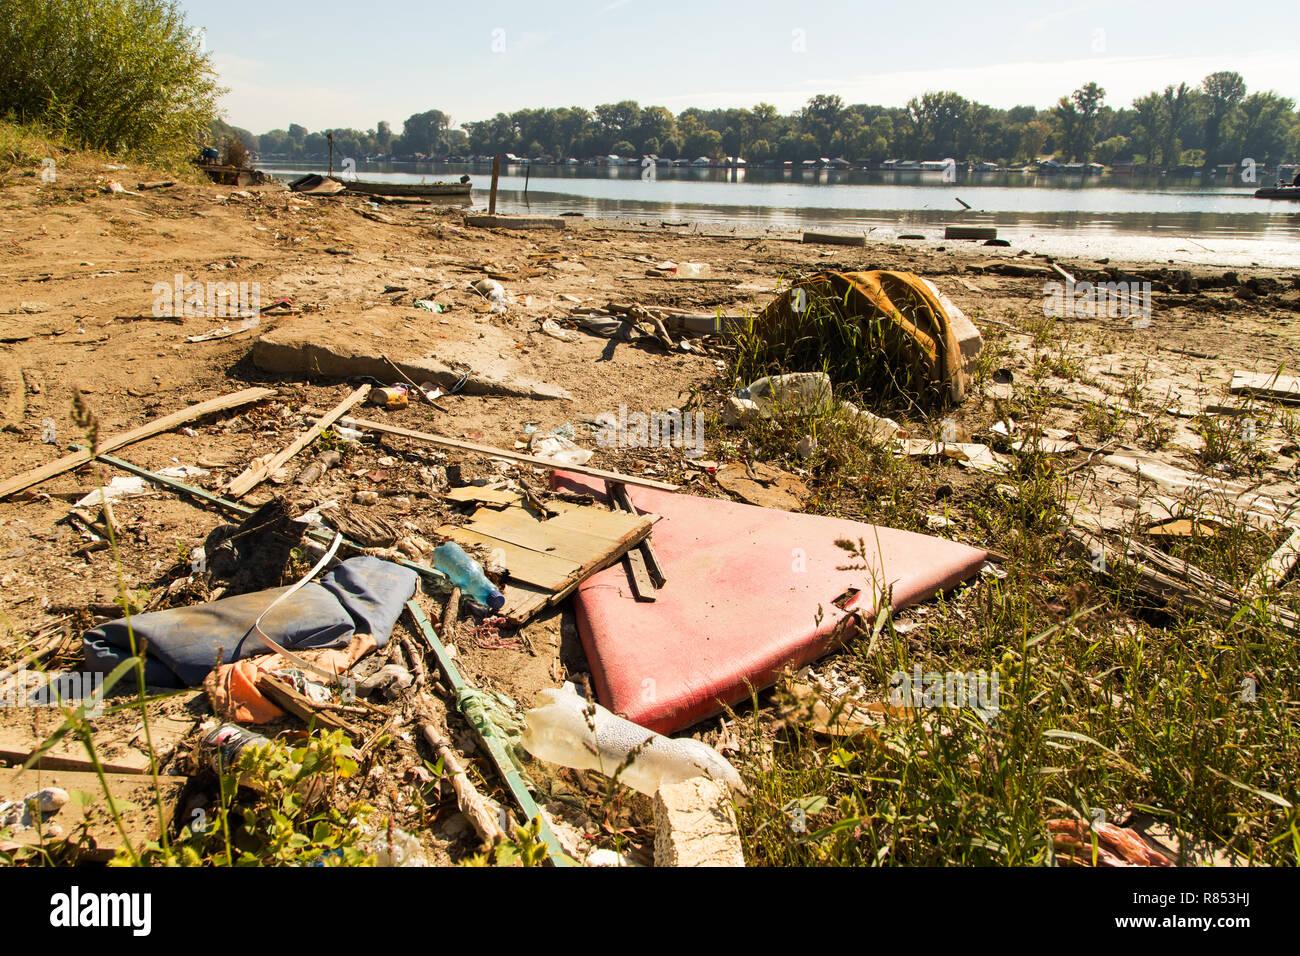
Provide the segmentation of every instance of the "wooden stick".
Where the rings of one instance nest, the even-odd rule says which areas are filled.
[[[501,159],[501,154],[499,153],[494,156],[489,201],[489,215],[495,215],[497,203],[498,183]]]
[[[444,447],[470,452],[481,455],[540,466],[633,485],[675,492],[679,487],[670,483],[612,472],[586,466],[566,465],[527,454],[450,438],[434,434],[407,429],[379,422],[346,416],[342,421],[343,425],[417,440]],[[317,414],[316,409],[307,409],[308,414]]]
[[[427,681],[427,666],[423,654],[418,651],[411,639],[402,635],[399,640],[402,648],[410,661],[414,676],[416,685],[422,687]]]
[[[1300,528],[1292,530],[1291,534],[1260,569],[1252,577],[1244,590],[1249,594],[1258,594],[1284,580],[1300,559]]]
[[[441,735],[431,722],[420,722],[419,728],[424,739],[442,760],[444,769],[451,777],[453,789],[456,794],[459,809],[464,813],[485,843],[494,845],[505,839],[506,835],[502,829],[495,814],[486,799],[479,793],[466,773],[465,767],[447,739]]]
[[[40,648],[34,651],[0,671],[0,679],[25,669],[28,665],[38,662],[56,651],[66,641],[66,634],[60,633]]]
[[[267,462],[255,461],[241,474],[230,482],[227,489],[232,498],[240,498],[277,471],[286,462],[318,437],[347,411],[366,398],[372,388],[369,384],[364,384],[353,392],[343,401],[317,420],[309,430],[301,435],[291,444]]]
[[[441,621],[444,635],[454,640],[461,599],[461,591],[459,587],[453,587],[445,606]]]
[[[216,412],[225,411],[273,397],[277,393],[274,389],[254,387],[203,402],[155,420],[137,428],[102,440],[94,450],[82,450],[14,477],[0,484],[0,499],[88,463],[101,453],[111,452],[128,445],[170,430],[186,423]]]

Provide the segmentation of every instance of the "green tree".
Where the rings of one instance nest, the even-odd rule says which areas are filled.
[[[437,151],[442,130],[449,125],[450,118],[440,110],[429,110],[424,112],[412,115],[404,121],[402,138],[405,151],[433,156]]]
[[[1207,98],[1207,112],[1204,131],[1205,170],[1210,170],[1220,161],[1219,154],[1226,127],[1232,120],[1245,96],[1246,88],[1244,81],[1239,74],[1228,70],[1211,74],[1202,80],[1202,89]]]
[[[162,163],[180,163],[190,158],[217,115],[216,98],[225,91],[217,86],[209,54],[202,51],[177,4],[155,0],[5,0],[0,15],[0,116],[10,112],[22,121],[37,121],[88,146],[134,153]]]
[[[1196,93],[1183,82],[1176,88],[1170,84],[1161,94],[1163,112],[1161,163],[1167,171],[1179,165],[1181,158],[1181,136],[1184,127],[1192,116],[1196,106]]]

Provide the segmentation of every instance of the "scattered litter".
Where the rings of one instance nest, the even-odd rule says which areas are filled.
[[[525,713],[526,726],[520,743],[536,758],[567,767],[598,771],[641,793],[652,796],[663,786],[703,775],[727,785],[737,795],[747,792],[738,774],[727,760],[706,744],[690,738],[671,739],[634,724],[581,697],[572,683],[565,683],[561,689],[544,689],[538,694],[539,705]]]
[[[553,319],[547,318],[542,322],[541,327],[542,332],[559,340],[567,342],[572,339],[571,334],[559,326]]]
[[[544,435],[535,432],[530,438],[529,447],[530,453],[539,458],[562,465],[585,465],[594,456],[591,450],[581,448],[568,438],[558,434]]]

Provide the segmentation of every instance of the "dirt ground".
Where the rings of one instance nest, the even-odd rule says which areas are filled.
[[[303,198],[278,185],[244,188],[187,184],[137,191],[148,170],[72,165],[53,184],[15,176],[0,189],[0,476],[8,477],[51,460],[86,436],[73,419],[73,395],[80,391],[103,436],[119,433],[191,404],[255,384],[278,388],[278,398],[130,445],[120,456],[150,469],[191,464],[209,472],[194,483],[216,491],[258,456],[281,449],[304,424],[303,407],[330,408],[361,382],[260,369],[252,356],[258,339],[306,341],[470,372],[470,388],[427,405],[365,413],[393,424],[509,449],[528,439],[526,425],[545,433],[568,423],[580,444],[594,446],[581,417],[627,408],[649,412],[696,404],[712,416],[719,410],[725,349],[698,338],[689,352],[607,340],[576,330],[567,318],[615,300],[699,312],[757,312],[795,271],[883,268],[913,271],[934,281],[982,329],[986,354],[977,394],[951,414],[968,436],[981,434],[1012,390],[998,369],[1051,395],[1049,424],[1075,432],[1085,449],[1105,444],[1095,432],[1095,408],[1121,404],[1135,386],[1145,395],[1145,414],[1169,429],[1160,455],[1184,467],[1202,444],[1191,423],[1206,407],[1230,402],[1225,389],[1234,369],[1270,372],[1294,366],[1300,341],[1300,272],[1144,263],[1056,260],[1073,277],[1098,281],[1132,278],[1153,281],[1151,324],[1137,329],[1127,316],[1043,320],[1044,283],[1061,278],[1045,258],[969,242],[892,242],[857,248],[803,244],[791,237],[712,234],[709,228],[576,219],[567,230],[515,232],[469,228],[454,207],[369,204],[359,197]],[[22,656],[36,634],[64,627],[71,638],[96,615],[111,613],[121,585],[107,550],[81,550],[87,540],[66,518],[70,504],[97,486],[93,471],[82,468],[0,501],[0,667]],[[281,492],[308,504],[378,491],[374,513],[427,538],[453,511],[428,471],[460,463],[468,476],[492,477],[508,467],[404,439],[368,441],[310,488],[268,481],[244,500],[254,506]],[[123,583],[142,607],[164,607],[185,599],[186,556],[224,519],[216,512],[160,492],[115,504],[123,535]],[[528,704],[539,690],[586,671],[572,616],[561,604],[514,635],[464,628],[456,646],[467,680]],[[152,314],[160,286],[168,297],[179,275],[183,282],[258,283],[262,308],[285,298],[291,314],[263,313],[260,326],[207,342],[186,339],[233,323],[210,313],[169,320]],[[679,482],[696,494],[726,495],[707,472],[671,449],[598,451],[591,465]],[[1269,419],[1261,436],[1275,451],[1260,489],[1294,501],[1295,450],[1286,421]],[[1117,470],[1078,486],[1076,499],[1103,524],[1129,489]],[[720,465],[742,454],[725,429],[711,429],[704,458]],[[708,265],[700,279],[648,277],[662,260]],[[468,284],[487,277],[499,281],[510,297],[502,313]],[[982,546],[979,527],[956,521],[945,534]],[[75,667],[80,648],[69,639],[57,662]],[[285,482],[315,456],[311,448],[292,461]],[[564,340],[541,330],[547,318],[559,321]],[[1083,448],[1064,459],[1063,469],[1087,460]],[[444,311],[417,309],[416,300],[435,300]],[[521,473],[541,487],[545,480],[526,466]]]

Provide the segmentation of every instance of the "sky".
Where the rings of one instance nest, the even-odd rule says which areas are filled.
[[[1120,108],[1146,92],[1183,81],[1195,86],[1207,73],[1230,69],[1242,74],[1250,91],[1264,89],[1300,100],[1300,7],[1293,3],[1253,5],[1193,0],[1169,3],[1037,1],[1025,4],[898,0],[886,4],[752,0],[742,3],[612,0],[438,4],[399,0],[378,4],[323,2],[293,6],[243,0],[180,0],[191,28],[200,29],[227,94],[220,100],[229,123],[260,133],[296,122],[314,130],[335,127],[370,129],[385,119],[399,132],[406,116],[434,108],[451,115],[454,125],[524,108],[594,105],[628,99],[673,110],[773,104],[783,113],[800,108],[814,93],[837,93],[847,102],[902,106],[911,96],[947,88],[994,107],[1052,106],[1059,97],[1093,79],[1106,90],[1106,104]]]

